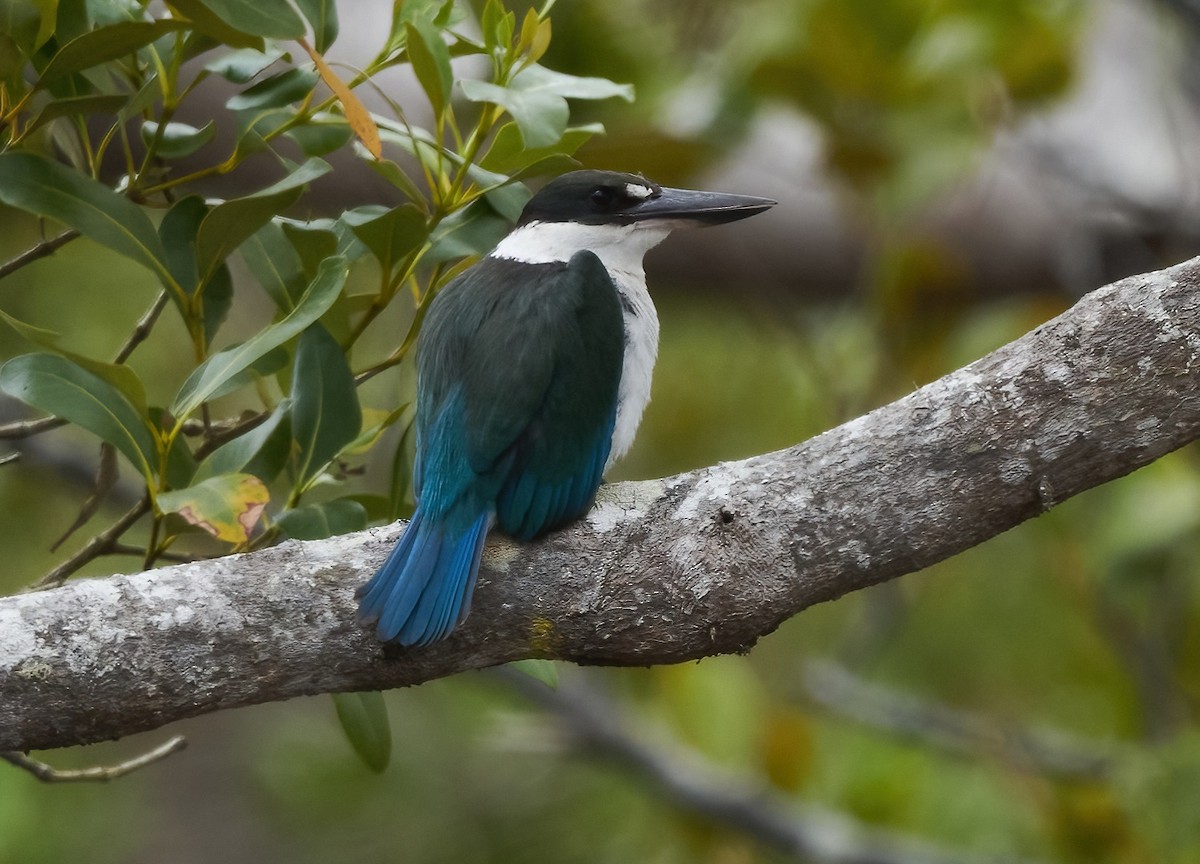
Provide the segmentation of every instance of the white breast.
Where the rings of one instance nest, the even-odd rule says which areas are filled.
[[[640,262],[637,272],[610,271],[622,296],[625,328],[625,350],[621,380],[619,385],[617,410],[610,452],[605,468],[605,472],[628,451],[634,440],[645,408],[650,398],[653,369],[656,361],[660,328],[656,310],[648,291]]]
[[[650,395],[652,375],[658,349],[659,323],[655,307],[647,289],[642,260],[645,253],[663,240],[674,226],[663,222],[641,222],[622,225],[584,225],[576,223],[533,223],[516,228],[491,252],[492,256],[531,263],[565,262],[584,248],[595,253],[611,275],[621,296],[625,328],[625,349],[621,381],[619,385],[617,411],[606,471],[631,447]]]

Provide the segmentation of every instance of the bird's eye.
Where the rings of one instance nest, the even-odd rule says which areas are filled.
[[[598,208],[608,208],[613,204],[616,198],[616,192],[611,188],[602,186],[594,189],[590,195],[590,199],[593,205]]]

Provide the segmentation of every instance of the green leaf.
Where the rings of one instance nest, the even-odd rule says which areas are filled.
[[[39,45],[38,38],[44,24],[45,12],[37,8],[35,4],[18,0],[0,0],[0,35],[8,37],[14,47],[23,58],[32,55]]]
[[[156,155],[166,159],[177,159],[190,155],[214,138],[216,129],[213,121],[209,121],[203,127],[197,128],[178,122],[169,122],[163,129],[159,138],[160,123],[152,121],[144,121],[141,128],[141,136],[145,144],[149,147],[157,138],[158,144],[155,150]]]
[[[294,245],[288,240],[278,220],[271,220],[264,225],[239,247],[240,255],[257,281],[281,310],[290,310],[304,291],[306,280],[304,265]]]
[[[209,399],[217,399],[234,392],[259,380],[273,375],[286,367],[290,358],[289,352],[283,346],[276,346],[253,362],[247,367],[224,381],[210,394]]]
[[[285,400],[257,427],[223,444],[200,463],[194,477],[194,482],[198,483],[218,475],[237,473],[253,474],[265,482],[272,480],[282,468],[289,454],[291,443],[289,418],[290,400]]]
[[[199,281],[195,256],[195,238],[200,225],[209,212],[209,207],[199,195],[189,195],[176,202],[163,218],[159,226],[159,235],[167,254],[167,264],[174,278],[188,296],[194,291]]]
[[[92,24],[88,7],[87,0],[59,0],[54,24],[59,41],[67,41],[91,29]]]
[[[97,242],[151,269],[173,292],[182,293],[166,265],[166,252],[152,224],[140,207],[106,186],[62,165],[29,153],[11,152],[0,155],[0,202],[68,225]]]
[[[184,435],[176,435],[171,443],[166,462],[165,476],[168,488],[181,489],[192,485],[197,464]],[[171,423],[171,419],[162,408],[152,406],[149,410],[150,423],[157,429],[164,429]]]
[[[359,455],[368,451],[377,444],[383,433],[395,423],[410,407],[411,403],[405,403],[389,411],[384,411],[380,409],[369,408],[363,409],[363,428],[360,433],[342,452],[348,455]]]
[[[308,183],[330,170],[329,164],[319,159],[309,159],[293,172],[268,188],[244,197],[227,201],[213,208],[200,225],[196,239],[196,256],[201,285],[207,282],[214,270],[247,239],[279,213],[297,200]]]
[[[220,540],[236,545],[245,543],[249,538],[269,500],[269,492],[260,479],[249,474],[228,474],[214,477],[183,489],[160,493],[156,499],[157,508],[164,513],[177,513],[189,523],[198,527]]]
[[[141,21],[125,21],[92,30],[69,41],[55,54],[43,70],[38,82],[39,87],[69,74],[123,57],[149,44],[164,35],[187,27],[185,22],[167,18],[151,22]]]
[[[381,773],[386,769],[390,760],[392,741],[387,709],[382,693],[375,691],[355,693],[334,693],[333,697],[337,715],[347,739],[358,756],[372,772]]]
[[[423,243],[427,235],[426,219],[419,209],[410,203],[387,210],[372,208],[361,208],[344,212],[341,219],[379,262],[384,273],[390,274],[403,257]]]
[[[478,80],[464,80],[460,82],[464,95],[471,101],[488,102],[503,107],[518,124],[526,146],[532,148],[553,146],[563,137],[569,117],[568,97],[595,100],[616,97],[632,102],[634,94],[632,86],[618,84],[603,78],[579,77],[553,71],[536,64],[528,67],[518,74],[508,88]]]
[[[57,99],[46,104],[34,117],[24,131],[26,135],[53,120],[68,116],[103,114],[116,114],[122,110],[129,101],[129,96],[125,94],[115,95],[94,95],[76,96]]]
[[[32,0],[33,4],[40,12],[40,25],[34,39],[34,47],[39,48],[47,42],[56,33],[58,0]]]
[[[279,221],[284,234],[299,256],[306,279],[314,275],[324,259],[336,254],[340,254],[337,234],[334,228],[335,223],[330,220],[313,220],[306,222],[300,222],[284,218]]]
[[[545,659],[526,659],[509,663],[509,667],[539,681],[552,689],[557,689],[558,683],[557,667],[553,661]]]
[[[335,0],[296,0],[296,5],[308,20],[313,32],[314,46],[317,51],[323,54],[336,39],[339,31],[339,25]]]
[[[26,64],[27,54],[23,52],[12,37],[0,31],[0,80],[6,80],[18,79]]]
[[[513,12],[506,10],[501,0],[487,0],[481,19],[481,27],[486,46],[490,52],[505,52],[511,44],[515,28],[515,16]]]
[[[60,334],[19,320],[0,310],[0,318],[19,334],[32,343],[61,355],[117,388],[144,417],[147,413],[147,404],[144,386],[137,374],[127,365],[107,363],[83,356],[64,348],[59,344]]]
[[[310,122],[289,130],[284,134],[296,143],[307,156],[321,156],[339,149],[347,144],[354,136],[354,131],[344,119],[330,115],[329,120]]]
[[[171,413],[180,420],[187,417],[231,378],[244,370],[261,357],[303,331],[331,307],[344,285],[348,272],[348,264],[344,258],[334,257],[323,262],[316,277],[294,307],[279,321],[269,326],[244,343],[212,356],[193,371],[181,388],[172,406]]]
[[[0,367],[0,390],[30,405],[72,422],[117,447],[148,481],[153,477],[158,460],[155,438],[146,418],[116,387],[68,359],[57,355],[38,353],[18,356]]]
[[[487,152],[479,163],[483,169],[512,177],[526,173],[530,168],[547,166],[554,157],[568,157],[595,135],[603,132],[603,127],[597,124],[566,129],[560,139],[553,144],[546,147],[531,148],[525,147],[522,135],[516,123],[506,123],[500,128]],[[537,173],[554,173],[551,169]]]
[[[124,122],[140,119],[144,112],[151,110],[161,95],[162,89],[162,83],[156,74],[149,74],[140,88],[127,101],[118,114],[118,119]]]
[[[351,500],[359,503],[362,507],[368,523],[373,522],[381,522],[388,519],[388,509],[389,501],[387,495],[377,494],[360,493],[340,500]]]
[[[202,287],[200,302],[202,306],[202,319],[205,346],[210,346],[218,329],[225,321],[232,306],[234,290],[232,276],[226,263],[221,263]]]
[[[280,59],[286,55],[283,50],[269,45],[264,51],[248,48],[232,51],[206,65],[205,69],[221,76],[234,83],[244,84],[249,82]]]
[[[288,0],[204,0],[203,4],[225,23],[243,33],[274,39],[292,40],[304,37],[307,29],[304,21]]]
[[[303,99],[311,92],[319,79],[318,73],[313,70],[304,68],[293,68],[264,79],[226,101],[226,107],[233,111],[254,111],[272,108],[280,108]]]
[[[351,499],[343,498],[288,510],[276,520],[275,525],[290,538],[300,540],[316,540],[366,529],[368,522],[367,511],[363,504]]]
[[[182,288],[186,296],[176,300],[186,320],[199,317],[204,327],[205,345],[210,344],[218,328],[225,319],[232,304],[233,286],[228,268],[222,264],[211,274],[207,286],[200,285],[195,253],[197,231],[211,210],[199,196],[193,195],[181,199],[173,205],[159,225],[159,234],[168,255],[168,265],[174,278]],[[202,286],[203,292],[197,293]]]
[[[511,223],[515,223],[519,218],[526,204],[533,195],[524,184],[517,182],[506,182],[503,184],[487,188],[484,195],[489,205],[506,220]]]
[[[465,12],[456,8],[457,4],[451,0],[406,0],[406,2],[393,4],[393,15],[388,40],[383,52],[384,56],[391,56],[406,46],[408,38],[407,24],[420,20],[431,23],[436,30],[444,31],[465,19]]]
[[[239,163],[250,155],[270,149],[269,139],[276,134],[278,129],[294,119],[294,111],[289,108],[258,112],[252,111],[236,112],[236,142],[234,155],[229,159],[233,162]]]
[[[323,326],[315,324],[302,334],[296,353],[292,387],[292,431],[299,450],[296,486],[302,489],[347,445],[354,441],[361,429],[362,415],[353,376],[342,348]]]
[[[432,264],[483,254],[496,245],[510,229],[510,222],[501,216],[484,200],[479,200],[442,220],[430,238],[431,248],[422,258],[423,263]]]
[[[392,185],[398,189],[412,201],[417,202],[424,201],[424,197],[419,189],[405,171],[394,161],[387,159],[376,159],[372,156],[360,145],[355,145],[355,154],[364,159],[369,168],[377,173]]]
[[[413,70],[438,117],[448,108],[453,79],[448,49],[439,32],[426,19],[418,18],[405,24],[408,54]]]
[[[210,37],[217,42],[240,49],[264,49],[264,43],[262,37],[253,35],[230,24],[212,10],[206,0],[167,0],[168,4],[173,10],[191,23],[195,30]]]

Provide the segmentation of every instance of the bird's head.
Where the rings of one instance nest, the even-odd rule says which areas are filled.
[[[677,228],[693,225],[709,225],[735,221],[767,210],[777,202],[766,198],[663,187],[636,174],[582,169],[562,175],[547,183],[526,205],[514,231],[492,252],[493,256],[534,263],[569,260],[577,251],[587,249],[596,253],[610,269],[640,269],[641,256]]]

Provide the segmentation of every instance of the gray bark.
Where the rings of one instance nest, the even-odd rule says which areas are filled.
[[[471,617],[445,642],[417,651],[381,646],[354,618],[353,590],[369,577],[401,531],[398,525],[316,542],[291,542],[256,553],[130,575],[75,581],[57,589],[0,599],[0,750],[51,748],[118,737],[210,711],[322,692],[391,688],[536,655],[593,664],[650,665],[746,650],[784,620],[815,603],[922,568],[982,542],[1086,489],[1119,477],[1200,436],[1199,258],[1166,270],[1130,278],[1095,291],[1059,317],[981,359],[890,404],[789,449],[658,480],[607,486],[588,518],[535,544],[519,546],[498,537],[489,542]]]

